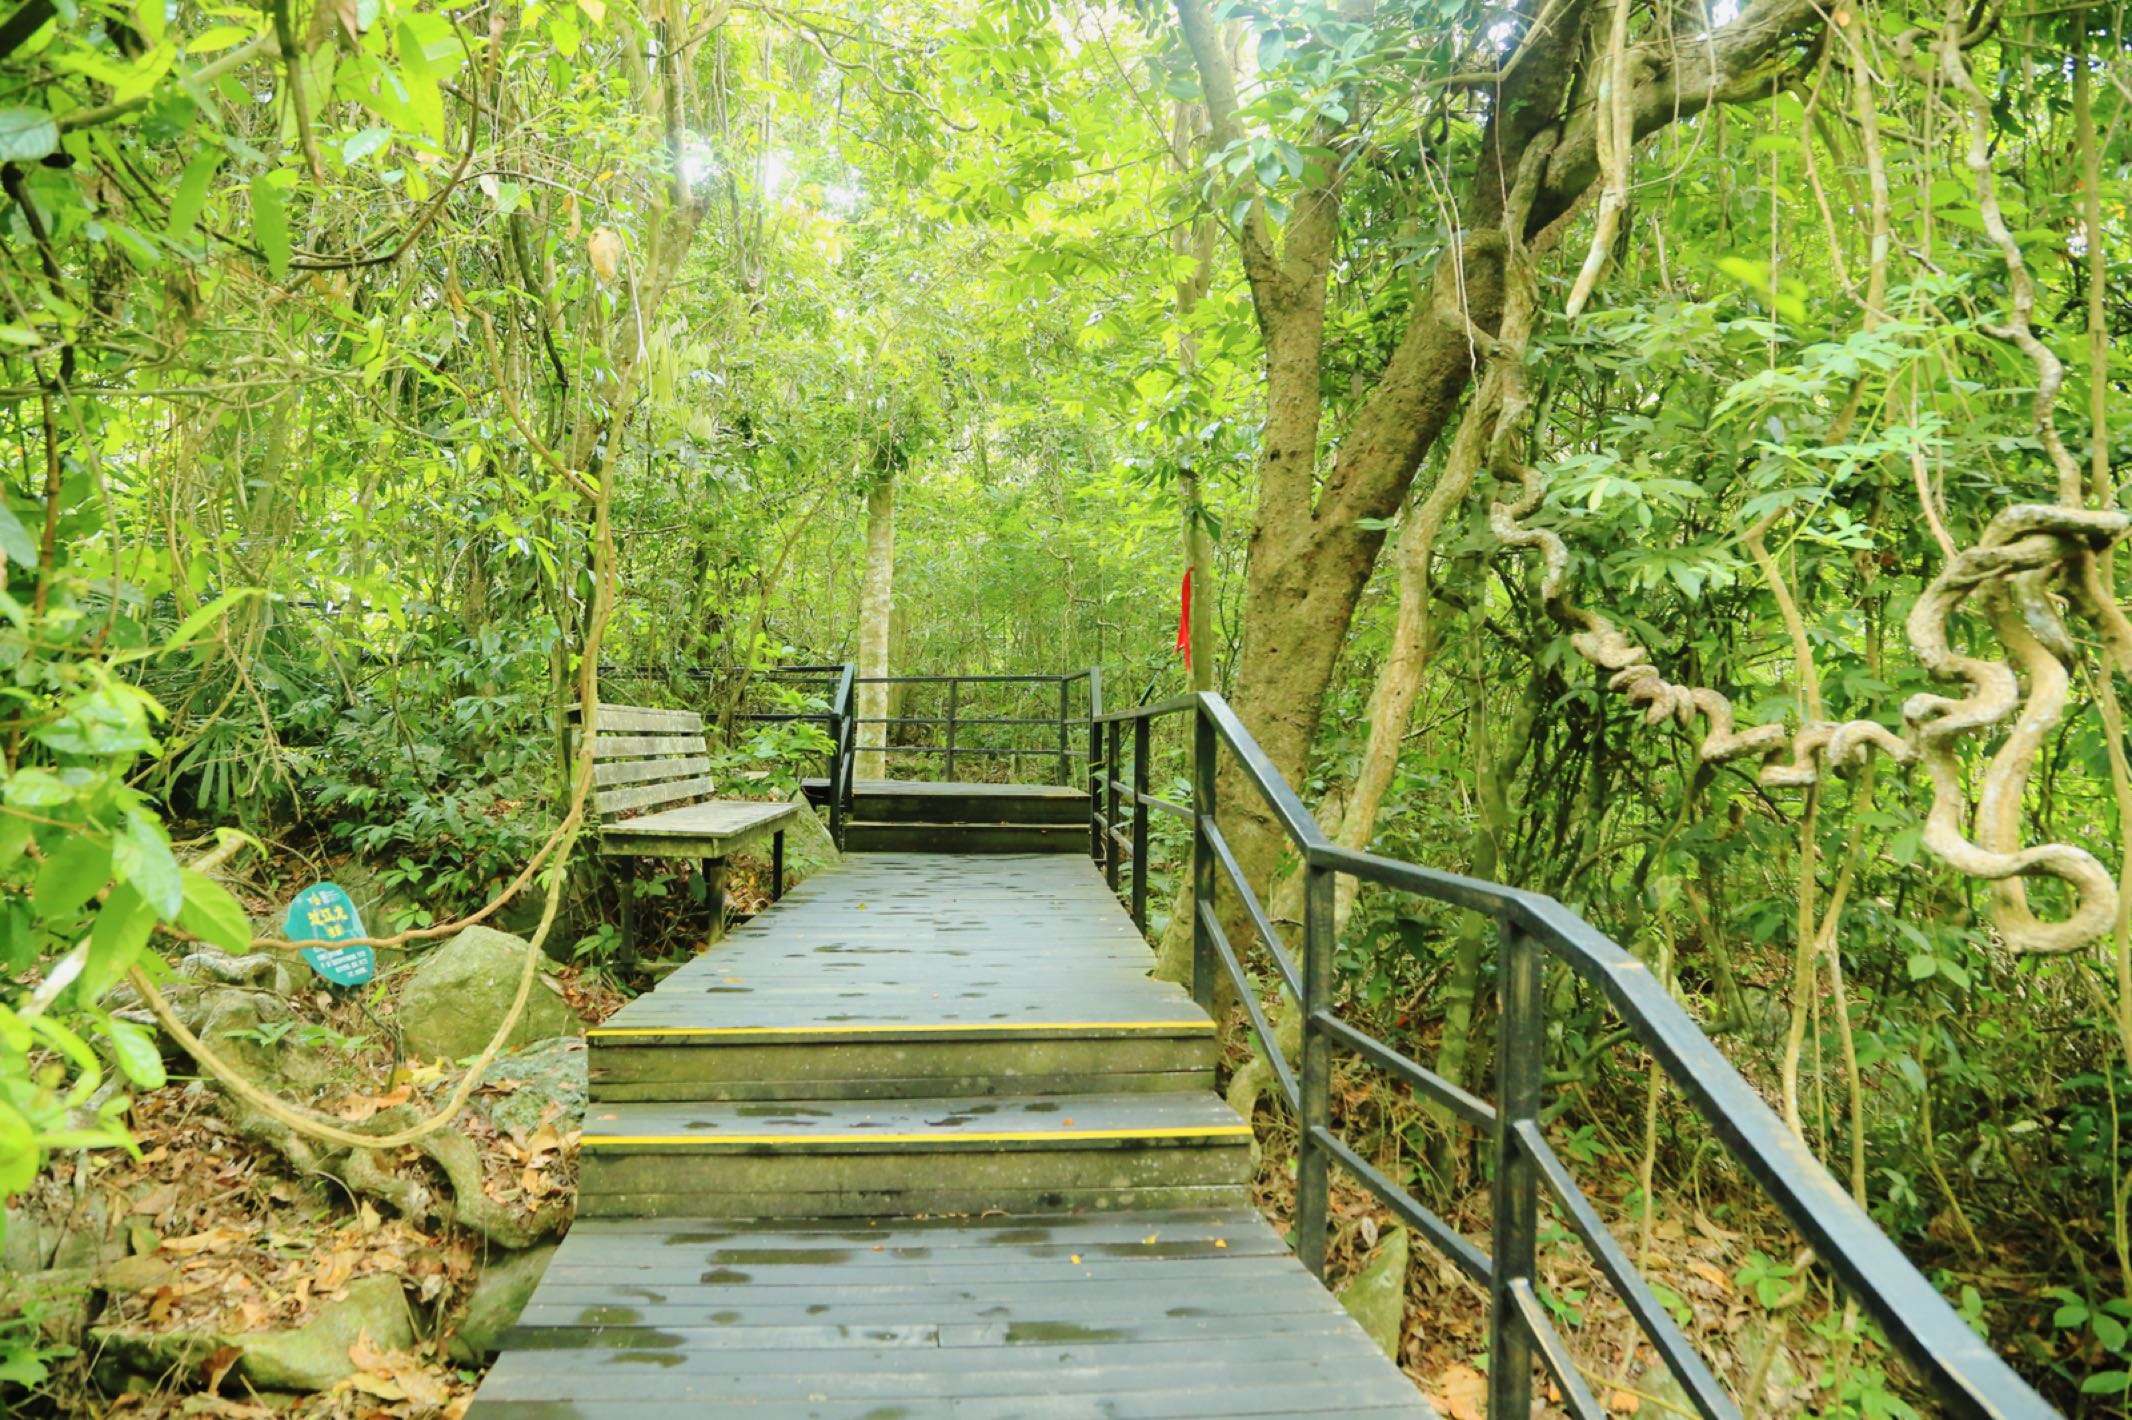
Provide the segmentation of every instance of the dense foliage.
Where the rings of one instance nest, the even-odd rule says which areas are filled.
[[[245,910],[191,860],[238,833],[272,857],[368,863],[412,905],[388,930],[454,918],[510,884],[565,810],[567,716],[595,605],[596,507],[611,507],[620,598],[598,658],[630,693],[719,712],[780,691],[761,671],[861,657],[868,618],[899,673],[1103,669],[1115,700],[1177,692],[1178,581],[1193,565],[1199,662],[1344,841],[1561,895],[1655,966],[1874,1215],[2057,1404],[2107,1415],[2132,1405],[2132,892],[2131,785],[2118,679],[2132,670],[2117,567],[2132,331],[2132,77],[2123,6],[1548,3],[1055,5],[1029,0],[787,10],[735,0],[321,0],[310,8],[29,0],[0,22],[0,393],[12,452],[0,518],[5,784],[0,793],[0,1196],[82,1149],[126,1146],[127,1091],[164,1084],[153,1034],[107,1008],[110,988],[194,941],[244,949]],[[1555,985],[1560,1120],[1650,1246],[1649,1200],[1741,1235],[1741,1294],[1822,1346],[1817,1413],[1898,1413],[1905,1402],[1831,1289],[1686,1111],[1659,1099],[1608,1014]],[[1350,1009],[1456,1079],[1486,1080],[1489,968],[1480,924],[1367,892],[1341,900]],[[1356,1086],[1384,1164],[1441,1200],[1466,1199],[1486,1165],[1444,1121]],[[814,728],[729,725],[716,774],[745,791],[792,788],[824,748]],[[579,868],[568,938],[600,959],[610,888]],[[2004,667],[2004,712],[1954,733],[1947,705],[1981,686]],[[1277,903],[1278,845],[1247,817],[1233,837]],[[0,1321],[0,1382],[35,1383],[39,1349]],[[894,506],[893,594],[869,573]]]

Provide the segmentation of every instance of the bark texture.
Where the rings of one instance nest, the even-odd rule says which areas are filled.
[[[893,615],[894,514],[894,475],[885,473],[874,480],[867,493],[866,556],[861,595],[857,674],[862,679],[856,690],[858,743],[888,744],[890,727],[876,722],[889,716],[889,686],[865,679],[887,676]],[[881,779],[886,777],[886,755],[878,749],[857,753],[853,772],[858,779]]]
[[[1280,238],[1261,200],[1247,208],[1236,237],[1265,348],[1267,413],[1262,434],[1258,500],[1249,541],[1234,705],[1275,765],[1293,783],[1304,777],[1327,690],[1384,538],[1382,526],[1405,503],[1419,468],[1458,409],[1501,320],[1508,243],[1502,227],[1514,176],[1535,160],[1533,195],[1518,235],[1540,250],[1600,174],[1597,125],[1617,116],[1595,105],[1586,61],[1605,50],[1587,35],[1601,9],[1590,0],[1527,0],[1517,7],[1526,36],[1493,90],[1480,161],[1455,187],[1459,237],[1442,254],[1384,365],[1345,418],[1336,454],[1320,455],[1326,415],[1321,376],[1328,283],[1338,245],[1343,172],[1363,155],[1367,116],[1359,108],[1345,125],[1321,123],[1312,140],[1340,159],[1302,185]],[[1608,61],[1630,75],[1629,127],[1637,138],[1718,102],[1767,96],[1775,74],[1806,59],[1822,21],[1807,0],[1758,0],[1699,45],[1678,45],[1663,35]],[[1174,0],[1180,27],[1200,79],[1216,152],[1243,138],[1235,74],[1206,0]],[[1266,892],[1282,848],[1280,832],[1250,789],[1230,771],[1218,789],[1225,831],[1254,890]],[[1175,975],[1188,960],[1187,913],[1175,913],[1161,953],[1161,970]]]

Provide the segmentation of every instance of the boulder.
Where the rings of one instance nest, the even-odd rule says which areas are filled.
[[[177,974],[197,980],[270,992],[281,997],[289,996],[312,979],[314,973],[299,955],[261,952],[240,956],[212,950],[186,954],[176,968]]]
[[[544,1122],[551,1122],[560,1133],[580,1126],[587,1098],[588,1072],[587,1052],[583,1040],[573,1036],[556,1038],[499,1055],[486,1072],[484,1092],[476,1097],[479,1107],[500,1132],[530,1134]],[[516,1088],[503,1088],[514,1081]]]
[[[0,1272],[0,1317],[18,1318],[35,1324],[42,1341],[59,1346],[78,1346],[88,1323],[91,1299],[91,1272],[85,1268],[65,1268],[16,1275]]]
[[[467,928],[431,951],[410,973],[400,995],[399,1021],[404,1048],[412,1058],[458,1060],[480,1053],[505,1017],[515,994],[529,946],[526,939],[479,925]],[[505,1045],[516,1048],[555,1037],[581,1034],[583,1026],[550,977],[537,976],[524,1010]]]
[[[792,800],[802,805],[803,811],[788,822],[785,828],[785,874],[792,883],[802,882],[816,873],[840,864],[841,856],[820,815],[807,801],[803,792],[796,792]]]
[[[0,1226],[4,1226],[4,1238],[0,1238],[0,1274],[17,1276],[43,1270],[57,1244],[57,1235],[49,1235],[37,1214],[28,1207],[6,1206]]]
[[[1338,1294],[1341,1304],[1379,1347],[1396,1362],[1399,1357],[1410,1246],[1406,1229],[1396,1227],[1386,1230],[1367,1263]]]
[[[232,1334],[200,1331],[153,1331],[126,1327],[96,1328],[91,1331],[98,1384],[107,1391],[121,1391],[129,1374],[165,1383],[173,1374],[196,1373],[227,1347],[239,1352],[234,1369],[254,1390],[313,1392],[328,1390],[358,1371],[349,1351],[362,1338],[376,1351],[407,1350],[416,1344],[413,1321],[398,1278],[372,1275],[349,1283],[344,1298],[325,1304],[308,1322],[292,1328]]]
[[[515,1324],[556,1252],[554,1245],[499,1255],[484,1268],[470,1295],[464,1313],[447,1343],[450,1357],[467,1365],[480,1365],[498,1350],[502,1336]]]
[[[253,1387],[270,1390],[323,1391],[357,1371],[349,1351],[361,1337],[378,1351],[410,1349],[415,1343],[413,1324],[399,1279],[392,1276],[370,1276],[350,1283],[345,1298],[327,1305],[310,1321],[297,1328],[230,1337],[228,1342],[242,1351],[239,1368]]]

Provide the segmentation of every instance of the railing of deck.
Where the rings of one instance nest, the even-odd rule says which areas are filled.
[[[1662,1305],[1545,1136],[1541,1111],[1547,1016],[1542,974],[1549,961],[1562,963],[1604,997],[1742,1168],[1765,1190],[1916,1370],[1948,1414],[1978,1417],[2048,1417],[2056,1413],[1969,1327],[1727,1061],[1643,963],[1554,898],[1343,848],[1329,839],[1221,696],[1206,692],[1112,713],[1093,705],[1088,723],[1093,850],[1116,890],[1122,862],[1131,864],[1124,894],[1143,933],[1147,920],[1149,814],[1167,813],[1193,830],[1193,994],[1211,1011],[1219,974],[1231,980],[1287,1101],[1299,1120],[1296,1246],[1303,1262],[1323,1276],[1330,1168],[1337,1164],[1490,1294],[1490,1415],[1530,1415],[1535,1356],[1579,1420],[1606,1417],[1541,1301],[1535,1269],[1544,1189],[1701,1416],[1727,1420],[1742,1413]],[[1493,1099],[1482,1099],[1342,1020],[1335,1009],[1334,879],[1340,874],[1481,913],[1496,923],[1499,1032]],[[1336,1051],[1367,1061],[1494,1140],[1491,1248],[1484,1252],[1343,1141],[1331,1118],[1331,1067]],[[1280,827],[1306,873],[1300,954],[1291,951],[1247,881],[1218,823],[1216,782],[1225,755]],[[1224,887],[1259,939],[1301,1012],[1301,1062],[1284,1058],[1217,906]],[[1192,803],[1179,804],[1149,794],[1150,727],[1169,715],[1189,717],[1193,728]]]
[[[1078,782],[1074,762],[1087,753],[1076,740],[1101,703],[1097,672],[1083,670],[1059,674],[935,674],[856,677],[854,684],[902,687],[941,697],[942,703],[930,713],[855,717],[854,723],[872,738],[855,746],[855,752],[880,752],[892,759],[930,757],[945,781],[957,782],[959,771],[985,760],[1031,761],[1054,770],[1056,783],[1069,786]],[[1041,714],[1005,714],[981,703],[987,696],[997,701],[1002,695],[1023,701],[1035,696],[1045,702]],[[914,728],[922,738],[899,742],[895,734],[905,728]],[[987,738],[1017,741],[1007,744],[984,742]],[[1075,689],[1086,682],[1085,700]]]

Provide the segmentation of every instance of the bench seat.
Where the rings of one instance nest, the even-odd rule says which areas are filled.
[[[601,828],[600,852],[607,855],[694,858],[723,858],[737,843],[790,821],[800,810],[799,804],[746,801],[709,801],[662,810],[642,817],[608,821]]]

